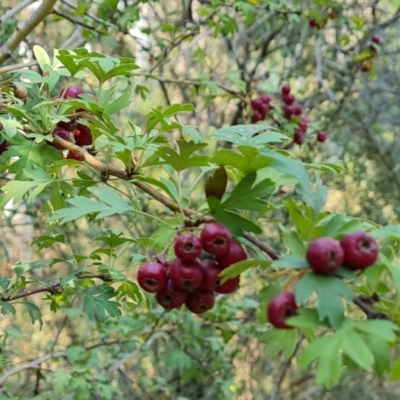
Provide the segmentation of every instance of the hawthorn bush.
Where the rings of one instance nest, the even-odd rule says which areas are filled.
[[[389,17],[372,6],[359,17],[355,6],[329,1],[289,2],[273,5],[266,1],[189,3],[185,9],[154,2],[166,15],[153,26],[140,26],[144,13],[151,22],[158,13],[145,3],[103,1],[96,10],[84,2],[79,7],[67,2],[43,1],[29,21],[40,15],[37,23],[52,15],[86,29],[82,37],[93,42],[93,46],[45,49],[42,43],[32,45],[32,68],[13,64],[2,69],[0,108],[2,189],[0,204],[7,229],[22,209],[35,231],[28,233],[30,252],[2,271],[0,278],[0,304],[5,323],[0,387],[4,387],[4,398],[98,399],[131,398],[228,399],[248,394],[253,384],[239,364],[253,365],[242,349],[265,346],[255,353],[264,384],[259,383],[254,398],[278,395],[284,398],[318,398],[362,371],[396,380],[400,375],[398,356],[399,317],[398,312],[400,225],[387,222],[378,211],[371,218],[342,210],[328,205],[331,189],[357,178],[354,169],[366,173],[367,166],[337,155],[342,138],[334,139],[339,130],[346,132],[345,117],[337,117],[357,90],[357,80],[379,80],[377,65],[386,42],[380,32],[396,25],[400,10]],[[387,161],[373,169],[386,168],[397,188],[399,182],[393,159],[398,143],[385,138],[375,138],[366,130],[367,145],[375,149],[377,159]],[[149,37],[136,46],[137,57],[106,50],[118,41],[115,32],[141,36],[129,30],[138,26]],[[4,30],[0,62],[6,62],[30,32],[27,23],[14,32]],[[33,357],[25,357],[9,343],[23,343],[27,331],[32,332]],[[148,80],[158,81],[166,101],[157,99]],[[309,393],[296,388],[314,378],[318,388]],[[12,230],[4,230],[4,255],[11,249]],[[315,81],[311,76],[309,50],[315,46]],[[378,178],[367,188],[382,201]],[[349,108],[347,116],[356,116],[366,105]],[[139,65],[144,51],[150,56],[149,66]],[[19,56],[26,62],[30,56],[21,44]],[[286,60],[285,68],[273,73],[271,65],[280,65]],[[19,11],[11,7],[7,16],[10,22]],[[170,69],[169,56],[182,60]],[[274,368],[272,359],[280,359],[281,370]],[[301,34],[305,39],[300,44],[292,40]],[[102,44],[97,35],[114,40]],[[350,211],[360,204],[354,196]],[[26,360],[21,368],[13,360]],[[394,153],[384,153],[386,144]]]

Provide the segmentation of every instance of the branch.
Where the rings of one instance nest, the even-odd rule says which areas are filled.
[[[36,11],[18,28],[15,31],[9,38],[0,48],[0,65],[4,63],[7,59],[11,57],[13,52],[16,50],[21,41],[23,41],[29,33],[47,17],[52,11],[55,4],[57,0],[43,0],[42,4],[38,7]]]
[[[37,61],[31,61],[29,62],[24,62],[6,66],[1,68],[0,69],[0,75],[7,73],[14,70],[21,69],[27,67],[31,67],[39,65]]]
[[[37,0],[24,0],[3,14],[3,15],[0,19],[0,25],[4,24],[4,23],[29,5],[36,1]]]
[[[376,296],[378,295],[374,295],[370,298],[368,298],[361,296],[356,296],[353,300],[354,304],[356,304],[366,315],[367,319],[388,319],[387,315],[381,312],[375,310],[370,306],[373,304],[380,299]]]

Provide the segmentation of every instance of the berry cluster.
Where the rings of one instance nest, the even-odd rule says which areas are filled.
[[[311,18],[309,21],[309,26],[313,28],[315,28],[319,30],[323,29],[326,25],[329,19],[334,19],[337,17],[336,16],[335,12],[331,10],[324,16],[318,19],[314,18]]]
[[[378,257],[379,251],[379,245],[375,238],[369,235],[364,231],[356,231],[346,235],[339,241],[329,237],[321,237],[311,242],[308,247],[306,253],[306,257],[307,261],[314,273],[322,275],[330,275],[336,271],[341,266],[354,271],[359,270],[364,270],[375,263]],[[267,311],[268,319],[273,326],[280,329],[288,329],[292,328],[286,324],[286,319],[296,314],[298,307],[296,303],[294,294],[291,292],[282,292],[273,298],[269,304]]]
[[[90,115],[84,111],[86,110],[80,108],[74,111],[80,114],[82,114],[77,117],[70,118],[68,122],[60,121],[57,125],[53,132],[53,136],[58,136],[65,140],[70,141],[80,146],[90,146],[93,142],[93,137],[90,128],[78,122],[78,119]],[[83,89],[76,86],[71,85],[61,90],[60,95],[63,99],[72,98],[79,98],[80,95],[84,93]],[[82,158],[79,154],[69,151],[66,158],[82,161]],[[63,149],[54,144],[51,145],[63,151]],[[94,95],[90,93],[85,93],[86,94],[96,99]]]
[[[266,94],[262,94],[261,96],[253,100],[251,100],[251,107],[253,111],[252,120],[251,118],[252,123],[254,123],[263,120],[272,108],[270,105],[271,98]]]
[[[377,55],[379,50],[382,43],[381,37],[377,35],[373,35],[375,36],[372,36],[371,41],[369,45],[369,49],[371,53],[371,57],[366,60],[364,60],[361,66],[361,71],[367,73],[365,72],[369,72],[373,64],[373,60]]]
[[[191,233],[182,234],[176,237],[174,244],[175,259],[169,262],[160,257],[156,257],[156,261],[148,261],[140,266],[137,277],[140,287],[148,293],[155,293],[157,302],[167,310],[178,308],[185,304],[188,310],[197,314],[203,313],[214,307],[215,299],[215,293],[226,294],[235,292],[239,287],[240,277],[229,279],[223,284],[219,275],[222,270],[237,262],[245,260],[247,256],[241,244],[234,240],[227,228],[216,222],[210,222],[205,225],[199,237]],[[204,252],[213,258],[198,259]]]

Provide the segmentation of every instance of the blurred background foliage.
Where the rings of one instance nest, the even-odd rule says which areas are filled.
[[[398,109],[400,102],[400,8],[397,0],[254,0],[250,1],[188,0],[145,1],[125,0],[57,0],[53,10],[18,46],[17,50],[0,65],[2,79],[21,62],[38,71],[32,49],[37,44],[51,53],[53,49],[82,47],[110,55],[135,57],[140,69],[131,76],[121,77],[112,82],[118,94],[130,86],[133,103],[114,118],[122,136],[128,131],[130,122],[145,130],[145,118],[151,107],[181,103],[193,103],[197,111],[179,115],[179,122],[191,126],[205,137],[216,128],[250,122],[250,99],[264,93],[271,95],[276,103],[280,85],[287,81],[313,124],[304,145],[290,147],[291,151],[304,162],[331,162],[343,167],[347,173],[323,175],[329,189],[327,211],[346,213],[382,224],[398,223],[400,184],[399,152],[400,116]],[[302,346],[302,338],[298,338],[294,356],[288,359],[285,334],[271,342],[265,322],[256,318],[259,303],[274,294],[274,282],[263,291],[253,272],[246,275],[239,292],[218,301],[214,309],[199,318],[183,310],[166,313],[155,304],[137,306],[135,296],[144,295],[131,288],[131,301],[124,301],[122,317],[107,317],[105,321],[89,321],[81,309],[82,299],[77,296],[65,305],[61,294],[57,300],[61,312],[50,312],[50,296],[36,295],[30,299],[43,311],[43,327],[32,326],[26,312],[0,317],[0,399],[178,399],[239,399],[243,400],[330,399],[395,399],[400,395],[399,383],[367,373],[347,371],[335,389],[327,390],[314,384],[312,371],[299,373],[296,368],[296,355]],[[117,249],[118,257],[110,257],[112,267],[134,278],[138,262],[152,255],[140,241],[152,240],[156,247],[158,231],[155,222],[145,218],[132,224],[126,216],[71,222],[58,232],[66,235],[66,243],[39,250],[28,243],[48,229],[42,207],[46,199],[39,197],[34,203],[10,205],[0,220],[1,264],[4,272],[19,260],[59,258],[76,262],[72,254],[88,255],[102,247],[96,239],[109,230],[134,238],[135,242]],[[0,5],[0,45],[8,42],[18,27],[35,12],[41,3],[33,1],[3,0]],[[368,48],[372,35],[380,35],[382,43],[368,73],[360,72],[363,54]],[[288,223],[287,216],[276,210],[276,217],[265,229],[265,241],[279,248],[277,222]],[[34,279],[56,281],[68,273],[68,262],[44,271],[32,272]],[[309,27],[310,18],[323,19],[329,10],[336,15],[322,30]],[[330,139],[323,145],[316,143],[315,135],[318,130],[327,130]],[[167,217],[156,204],[149,203],[148,210],[162,219]],[[189,184],[194,180],[194,174],[185,171],[181,178]],[[90,77],[84,82],[87,90],[97,89]],[[0,177],[2,185],[12,178],[3,172]],[[277,128],[291,132],[293,126],[280,124]],[[19,12],[9,15],[20,4]],[[137,199],[144,203],[147,197]]]

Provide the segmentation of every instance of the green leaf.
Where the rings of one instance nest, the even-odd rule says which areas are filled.
[[[221,200],[225,192],[228,181],[226,170],[222,165],[214,171],[206,180],[205,185],[204,183],[206,197],[212,196],[217,198]]]
[[[319,318],[317,310],[308,308],[302,308],[298,310],[297,315],[289,318],[285,321],[290,325],[295,327],[306,328],[316,328],[322,325],[320,321],[319,322]]]
[[[39,308],[34,304],[30,302],[20,302],[20,304],[23,304],[26,308],[30,317],[32,324],[33,324],[37,321],[39,322],[40,328],[41,329],[43,325],[43,322],[41,313]]]
[[[57,234],[53,235],[43,235],[39,236],[32,240],[29,244],[29,246],[34,246],[34,245],[38,246],[39,250],[50,247],[56,243],[61,243],[65,244],[66,237],[65,234]]]
[[[390,347],[384,342],[378,338],[368,338],[368,345],[373,355],[375,362],[375,369],[376,373],[380,376],[384,373],[390,371],[391,363],[391,358]]]
[[[192,156],[193,153],[202,148],[207,147],[207,143],[194,143],[193,141],[187,142],[183,140],[178,140],[179,153],[170,147],[164,146],[160,147],[157,152],[157,155],[161,158],[168,164],[172,166],[175,170],[179,172],[185,169],[192,167],[198,167],[210,165],[208,164],[209,156]]]
[[[269,329],[269,330],[261,334],[259,338],[260,341],[266,344],[265,349],[265,355],[268,357],[272,357],[282,352],[286,358],[291,357],[294,353],[296,347],[297,339],[297,334],[295,330],[288,329],[284,330],[276,329]]]
[[[390,380],[394,381],[395,380],[399,380],[400,378],[400,359],[393,364],[393,365],[390,372]]]
[[[318,299],[318,304],[317,308],[320,321],[326,320],[330,326],[336,329],[341,325],[344,319],[344,307],[342,302],[342,298],[352,301],[354,296],[348,285],[339,278],[332,276],[320,276],[312,273],[308,273],[303,276],[296,285],[295,290],[296,300],[299,305],[307,299],[316,291]]]
[[[82,295],[84,296],[83,303],[83,311],[88,315],[89,319],[97,318],[101,321],[104,321],[107,313],[111,316],[121,316],[121,309],[120,311],[121,304],[115,301],[111,301],[108,299],[115,297],[117,293],[114,288],[109,286],[101,285],[94,288],[88,290]]]
[[[388,225],[386,226],[381,228],[374,231],[369,234],[374,237],[380,239],[386,239],[390,238],[400,240],[400,225]]]
[[[231,265],[227,268],[223,269],[219,276],[226,278],[221,281],[224,282],[228,279],[234,278],[234,277],[238,276],[247,270],[251,268],[262,267],[266,268],[271,265],[272,261],[268,260],[252,259],[246,259],[248,260],[241,261]]]
[[[378,338],[387,342],[395,342],[397,336],[396,333],[399,329],[397,325],[390,321],[386,320],[365,320],[363,321],[358,321],[355,327],[356,330],[365,333],[372,335]]]
[[[262,230],[259,226],[249,219],[233,211],[219,209],[211,210],[212,216],[219,222],[224,225],[236,236],[240,236],[246,231],[252,232],[257,234],[261,234]]]
[[[310,267],[308,263],[304,257],[299,256],[291,254],[282,257],[277,260],[274,261],[271,266],[274,268],[282,268],[301,269],[305,269]]]
[[[372,367],[374,360],[373,354],[361,335],[354,330],[349,329],[342,335],[341,342],[341,346],[344,352],[360,367],[368,371],[372,370]]]
[[[34,45],[33,47],[33,51],[35,55],[36,60],[37,60],[40,67],[43,71],[45,68],[45,66],[51,66],[51,62],[50,58],[47,53],[42,47],[38,45]]]

